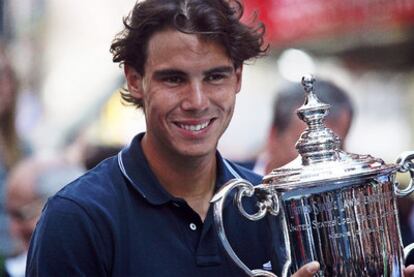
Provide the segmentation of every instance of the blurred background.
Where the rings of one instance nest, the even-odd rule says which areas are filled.
[[[254,9],[267,28],[267,39],[270,44],[269,56],[246,65],[242,91],[239,95],[234,118],[220,145],[220,149],[227,157],[237,160],[247,159],[256,155],[262,148],[271,119],[272,102],[279,86],[286,81],[299,81],[304,73],[311,73],[334,81],[350,93],[356,108],[356,115],[346,146],[348,151],[358,153],[369,153],[393,163],[401,151],[413,148],[413,127],[414,112],[411,107],[414,99],[414,0],[361,0],[355,1],[325,0],[245,0],[246,9],[245,20],[250,22]],[[54,151],[71,143],[80,137],[98,144],[126,144],[134,134],[146,128],[141,112],[121,104],[117,89],[123,85],[122,70],[110,60],[109,46],[112,39],[122,26],[121,18],[127,14],[134,1],[120,0],[61,1],[57,0],[1,0],[0,29],[2,40],[8,47],[8,54],[20,80],[17,119],[18,134],[33,146],[34,151]]]
[[[355,106],[356,114],[345,146],[348,152],[378,156],[390,163],[394,162],[401,152],[414,149],[414,17],[414,0],[244,0],[246,7],[244,19],[248,23],[254,18],[252,11],[266,24],[267,32],[266,40],[270,44],[268,57],[250,63],[244,67],[243,86],[238,96],[234,118],[219,145],[221,152],[228,158],[238,161],[254,159],[263,149],[271,123],[273,101],[279,88],[286,82],[299,82],[303,74],[310,73],[335,82],[349,93]],[[112,40],[122,27],[122,17],[127,15],[135,1],[127,0],[0,0],[0,73],[10,66],[15,72],[15,83],[0,80],[0,188],[0,255],[9,254],[13,246],[7,244],[7,229],[2,221],[6,216],[4,188],[7,173],[16,164],[19,157],[35,154],[46,156],[56,154],[70,164],[82,163],[87,168],[93,167],[85,165],[88,153],[96,159],[117,151],[121,146],[127,144],[136,133],[145,130],[145,123],[141,111],[122,105],[118,89],[123,86],[123,70],[113,63],[109,48]],[[400,211],[404,218],[402,226],[414,230],[414,216],[410,204]],[[11,122],[15,123],[16,134],[10,135],[13,129],[5,125]],[[20,210],[8,216],[19,215],[21,224],[24,213]],[[16,88],[16,109],[11,108],[14,102],[13,90]],[[17,151],[11,152],[8,143]],[[7,118],[1,114],[12,114]],[[414,241],[414,236],[406,241]]]

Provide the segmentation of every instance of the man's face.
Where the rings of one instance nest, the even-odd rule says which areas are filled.
[[[271,130],[269,145],[269,152],[271,156],[271,160],[269,165],[267,171],[280,167],[293,160],[298,156],[298,152],[296,148],[296,143],[307,127],[308,126],[293,113],[288,126],[282,133],[275,128]],[[339,148],[343,149],[343,143],[345,142],[351,123],[351,116],[345,111],[341,111],[340,115],[334,118],[328,116],[325,123],[326,127],[331,129],[340,139],[342,144]]]
[[[298,153],[295,146],[301,134],[306,128],[306,124],[294,115],[292,117],[287,128],[281,132],[276,128],[272,128],[270,135],[268,149],[269,149],[270,159],[266,169],[266,173],[273,169],[278,168],[295,159],[298,155]]]
[[[240,89],[242,68],[236,69],[222,46],[213,42],[204,41],[193,35],[184,34],[174,30],[166,30],[156,33],[149,41],[144,76],[140,76],[131,68],[125,68],[129,90],[134,97],[143,99],[147,125],[146,142],[151,147],[160,153],[168,155],[180,155],[184,157],[199,157],[214,153],[219,139],[227,127],[231,119],[234,109],[236,94]]]
[[[6,207],[8,215],[10,219],[10,232],[15,238],[21,241],[26,249],[28,248],[31,236],[41,212],[43,206],[43,202],[35,196],[30,183],[30,180],[24,181],[20,178],[21,183],[17,183],[9,184],[7,190],[7,194]]]

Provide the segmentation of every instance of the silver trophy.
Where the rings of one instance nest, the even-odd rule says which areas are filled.
[[[305,92],[305,102],[297,111],[298,115],[308,126],[301,136],[296,145],[299,155],[297,159],[282,167],[274,170],[262,179],[262,184],[255,186],[243,179],[230,180],[213,198],[214,208],[214,218],[220,240],[232,260],[249,276],[267,276],[276,277],[273,273],[259,269],[251,270],[239,259],[226,238],[222,215],[224,202],[233,190],[235,203],[242,215],[253,221],[274,217],[279,219],[287,256],[280,275],[286,276],[308,262],[316,260],[322,265],[316,276],[403,276],[404,260],[414,245],[410,245],[403,250],[399,224],[396,198],[406,196],[414,190],[414,151],[402,153],[395,164],[385,164],[383,160],[367,155],[350,154],[339,149],[340,139],[324,125],[324,119],[328,112],[330,105],[320,102],[314,91],[314,77],[305,75],[302,80]],[[256,197],[258,210],[255,214],[247,214],[242,204],[243,197]],[[402,190],[395,180],[396,172],[409,173],[411,178],[409,186]]]

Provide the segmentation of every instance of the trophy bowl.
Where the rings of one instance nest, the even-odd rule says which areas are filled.
[[[285,248],[285,259],[280,275],[284,277],[296,271],[306,263],[317,260],[321,266],[317,276],[340,276],[344,277],[359,276],[403,276],[404,260],[414,245],[410,245],[403,249],[399,224],[396,199],[410,194],[414,189],[414,151],[402,153],[395,164],[386,164],[383,160],[367,155],[352,154],[339,149],[340,139],[324,125],[324,119],[329,111],[330,105],[319,101],[314,90],[315,79],[310,75],[302,78],[305,94],[305,102],[297,111],[298,115],[308,126],[301,136],[296,145],[299,155],[296,159],[281,168],[275,169],[262,179],[262,183],[256,186],[243,179],[232,179],[218,191],[211,201],[214,205],[214,218],[220,240],[231,259],[249,276],[277,276],[273,273],[259,269],[250,269],[239,259],[227,240],[222,217],[223,203],[232,190],[236,190],[235,202],[242,215],[253,221],[260,220],[266,216],[267,220],[278,222],[276,233],[282,231]],[[250,214],[245,211],[242,204],[242,198],[256,196],[258,211],[254,214]],[[410,174],[411,180],[407,188],[401,189],[395,179],[397,172]]]

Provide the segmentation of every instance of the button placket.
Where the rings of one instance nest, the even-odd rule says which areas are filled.
[[[194,223],[190,223],[189,226],[192,231],[193,231],[197,230],[197,225]]]

